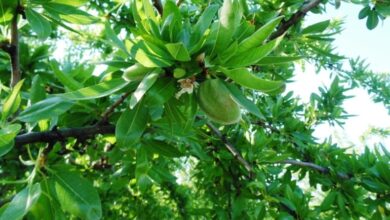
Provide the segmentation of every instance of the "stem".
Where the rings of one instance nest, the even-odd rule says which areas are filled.
[[[330,173],[330,169],[313,163],[308,162],[304,162],[295,160],[288,159],[283,161],[281,161],[277,163],[285,164],[289,164],[298,166],[305,167],[315,170],[316,170],[324,174],[328,174]],[[338,171],[337,176],[343,179],[350,179],[350,177],[348,175],[344,173],[339,172]]]
[[[127,97],[133,92],[131,91],[129,91],[125,93],[111,106],[102,114],[102,119],[97,123],[100,124],[104,124],[108,122],[108,118],[109,118],[116,108],[117,107],[124,102]]]
[[[252,178],[254,173],[253,170],[252,166],[243,158],[239,152],[226,138],[215,126],[208,122],[206,124],[218,137],[224,144],[225,146],[230,152],[245,168],[249,173],[250,178]]]
[[[277,30],[270,36],[270,40],[274,39],[284,34],[290,27],[294,25],[299,21],[305,16],[307,12],[319,5],[321,2],[321,0],[315,0],[303,5],[301,9],[292,15],[287,21],[283,21],[279,26]]]

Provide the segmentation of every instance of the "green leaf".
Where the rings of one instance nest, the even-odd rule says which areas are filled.
[[[237,83],[243,86],[248,88],[257,90],[266,93],[270,93],[274,92],[279,91],[283,89],[284,83],[280,81],[272,81],[263,79],[251,73],[248,69],[244,68],[241,68],[229,70],[222,68],[221,67],[221,71],[230,78]]]
[[[117,122],[116,127],[115,134],[118,146],[124,148],[134,148],[138,142],[143,133],[146,128],[148,119],[148,112],[140,102],[134,110],[128,110],[124,111]]]
[[[67,74],[66,74],[59,69],[59,65],[58,62],[54,61],[53,60],[50,64],[54,74],[57,79],[66,87],[72,91],[77,90],[83,88],[83,85],[74,79],[73,79],[71,75]]]
[[[2,121],[5,121],[9,115],[10,115],[16,112],[19,107],[20,103],[20,96],[19,92],[23,84],[24,80],[20,80],[13,88],[11,93],[4,103],[2,109]]]
[[[302,59],[304,57],[298,57],[280,56],[268,56],[263,58],[256,64],[259,65],[276,65],[281,64],[288,63]]]
[[[241,53],[247,51],[250,49],[257,47],[262,45],[263,41],[267,39],[273,32],[276,27],[284,17],[281,16],[273,19],[263,26],[250,36],[242,41],[239,45],[237,53]]]
[[[73,6],[75,7],[79,7],[84,5],[89,1],[87,0],[51,0],[51,2],[60,4]]]
[[[155,83],[148,91],[145,96],[145,103],[149,106],[154,106],[156,107],[161,106],[165,103],[171,98],[172,98],[176,90],[175,84],[174,80],[167,78],[159,78]]]
[[[338,193],[334,191],[330,191],[332,192],[329,192],[327,196],[326,196],[321,204],[321,206],[320,206],[322,211],[326,211],[330,209],[332,205],[333,204],[334,204],[337,194]]]
[[[96,190],[90,182],[86,179],[82,177],[77,173],[63,168],[58,168],[50,171],[50,173],[54,180],[53,185],[53,189],[55,193],[56,197],[60,204],[63,210],[83,219],[94,220],[101,219],[102,215],[101,202],[98,194]]]
[[[159,73],[157,72],[152,72],[144,77],[144,78],[140,83],[137,88],[134,92],[131,97],[130,104],[130,109],[133,109],[142,98],[145,94],[153,85],[156,81],[159,75]]]
[[[243,53],[238,53],[227,61],[225,62],[224,66],[229,67],[245,67],[250,65],[254,65],[271,52],[277,47],[282,38],[283,37],[280,37],[267,43],[259,47],[253,49],[249,51],[241,52]]]
[[[217,35],[212,54],[218,54],[226,49],[229,45],[236,30],[239,26],[242,16],[242,12],[239,1],[235,0],[224,0],[223,4],[219,12],[219,21],[217,29]]]
[[[190,61],[191,59],[191,58],[187,49],[183,43],[181,42],[177,43],[170,43],[166,44],[166,47],[169,52],[173,57],[175,59],[179,61]]]
[[[52,192],[49,187],[50,187],[50,182],[46,179],[47,180],[42,180],[40,183],[42,191],[41,195],[35,205],[31,206],[31,207],[27,216],[27,219],[52,220],[66,220],[65,215],[61,208],[59,203],[58,202],[55,198],[55,192]]]
[[[130,83],[121,78],[116,78],[118,79],[114,79],[107,81],[88,87],[83,88],[76,91],[71,92],[62,94],[56,94],[60,97],[61,97],[72,100],[84,100],[95,99],[107,96],[123,88],[129,84]]]
[[[73,102],[67,100],[60,97],[50,97],[50,98],[40,101],[32,105],[27,108],[18,116],[18,120],[25,122],[31,122],[29,123],[37,122],[40,120],[44,119],[48,119],[52,117],[58,116],[69,110],[73,105]]]
[[[77,9],[77,8],[70,5],[61,4],[49,2],[50,3],[43,4],[44,9],[52,15],[52,16],[57,17],[59,16],[62,19],[70,23],[79,24],[91,24],[97,22],[98,20],[97,18],[89,14],[84,11]]]
[[[146,150],[152,153],[156,153],[166,157],[170,157],[171,158],[176,157],[180,157],[184,155],[176,148],[170,144],[165,143],[167,142],[152,140],[146,140],[148,141],[143,141],[143,144]]]
[[[39,38],[43,40],[50,36],[51,32],[51,25],[49,21],[40,14],[29,8],[26,8],[25,12],[26,14],[27,19],[31,26],[32,30],[36,33]]]
[[[261,119],[264,119],[264,117],[261,113],[259,109],[252,101],[248,100],[240,90],[238,87],[231,83],[225,83],[226,88],[230,91],[232,97],[237,103],[243,107],[249,112]]]
[[[216,13],[218,10],[218,6],[216,5],[209,5],[204,11],[193,28],[194,31],[193,32],[198,35],[198,38],[200,38],[209,27],[214,18]]]
[[[361,19],[362,19],[368,16],[371,10],[369,6],[367,6],[363,8],[359,13],[358,18]]]
[[[10,124],[12,125],[8,125],[1,129],[0,130],[0,157],[6,154],[13,148],[14,144],[14,139],[17,135],[19,132],[21,128],[21,125],[17,124]]]
[[[31,207],[36,203],[39,198],[41,194],[41,187],[39,183],[30,186],[28,186],[21,191],[19,192],[15,195],[10,203],[1,215],[0,220],[19,220],[23,218],[28,212]]]
[[[125,54],[130,55],[124,43],[119,39],[117,35],[111,27],[110,23],[108,22],[109,21],[105,22],[105,34],[106,38],[110,40],[113,44],[125,53]]]
[[[35,75],[32,80],[32,83],[30,93],[30,98],[31,104],[33,104],[46,98],[46,91],[42,81],[40,75]]]
[[[377,15],[376,11],[371,10],[368,15],[368,17],[366,23],[367,28],[370,30],[374,29],[378,24],[379,22],[378,13]]]
[[[330,24],[330,20],[326,20],[307,26],[309,27],[304,28],[301,33],[303,34],[314,33],[318,33],[322,32],[326,30]]]
[[[140,48],[136,51],[135,55],[135,59],[141,64],[146,67],[152,68],[157,67],[168,67],[172,65],[174,63],[170,60],[166,59],[151,54],[146,50],[142,48]]]

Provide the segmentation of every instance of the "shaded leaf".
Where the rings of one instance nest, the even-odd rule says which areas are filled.
[[[20,103],[20,95],[19,93],[24,81],[25,80],[21,80],[14,86],[11,93],[4,103],[2,109],[2,121],[6,120],[7,117],[12,114],[16,112],[19,107]]]
[[[36,203],[39,198],[41,194],[41,187],[39,183],[30,186],[28,186],[21,191],[19,192],[15,195],[10,203],[1,215],[0,220],[19,220],[23,218],[27,213],[32,206]]]
[[[58,169],[55,169],[50,172],[54,180],[53,185],[53,190],[55,191],[56,197],[60,204],[63,210],[68,212],[76,216],[80,217],[84,219],[93,220],[100,219],[102,216],[101,204],[99,196],[96,190],[93,186],[89,181],[82,177],[78,173],[62,168]]]
[[[29,8],[26,8],[25,12],[28,21],[31,26],[32,29],[37,35],[40,39],[45,39],[50,36],[51,32],[51,25],[49,21],[40,14]]]
[[[50,97],[50,98],[40,101],[32,105],[27,108],[18,116],[18,120],[25,122],[31,122],[29,123],[37,122],[40,120],[44,119],[48,119],[52,117],[58,116],[69,110],[72,106],[74,102],[67,100],[60,97]]]
[[[13,147],[14,143],[14,139],[17,135],[19,132],[21,128],[21,125],[17,124],[13,124],[5,126],[1,129],[0,130],[0,157],[4,155],[10,151]]]
[[[139,140],[143,133],[146,128],[148,119],[148,112],[140,102],[137,107],[132,110],[128,110],[124,111],[117,122],[116,127],[115,134],[118,146],[126,149],[127,148],[135,147],[135,145]]]

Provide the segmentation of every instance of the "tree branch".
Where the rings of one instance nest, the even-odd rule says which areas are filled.
[[[134,91],[129,91],[125,93],[112,105],[102,114],[102,119],[97,123],[100,124],[104,124],[108,122],[108,119],[114,111],[116,107],[117,107],[125,101],[125,99]]]
[[[12,87],[16,85],[20,80],[21,78],[20,63],[19,42],[18,21],[19,14],[20,8],[19,0],[18,4],[11,22],[11,38],[9,55],[10,55],[12,70],[11,81],[10,86]]]
[[[292,15],[287,21],[283,21],[279,26],[275,32],[270,36],[270,40],[274,39],[284,34],[288,29],[299,21],[305,16],[307,12],[319,5],[321,2],[321,0],[313,0],[303,5],[301,9]]]
[[[283,161],[281,161],[277,163],[285,164],[289,164],[298,166],[305,167],[315,170],[316,170],[324,174],[328,174],[330,173],[330,169],[313,163],[308,162],[304,162],[295,160],[288,159]],[[348,175],[344,173],[339,172],[338,171],[337,176],[343,179],[350,179],[350,177]]]
[[[68,128],[57,130],[41,132],[32,132],[24,134],[18,135],[15,139],[15,145],[19,146],[22,145],[41,142],[51,143],[57,141],[63,140],[69,138],[84,139],[93,137],[98,134],[115,134],[115,126],[111,125],[95,125],[93,126],[82,127],[76,128]]]
[[[249,173],[249,177],[252,178],[254,173],[252,166],[243,158],[239,152],[226,138],[215,126],[208,122],[206,124],[218,137],[224,144],[225,146],[228,150],[245,168]]]

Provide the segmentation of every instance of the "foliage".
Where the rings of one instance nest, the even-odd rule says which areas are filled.
[[[0,0],[0,81],[1,113],[0,132],[0,219],[280,219],[387,219],[390,215],[390,153],[382,144],[358,154],[328,140],[319,143],[312,134],[319,123],[342,124],[349,116],[341,104],[349,97],[344,92],[361,86],[374,95],[374,101],[381,102],[389,109],[390,97],[388,75],[373,74],[361,60],[350,59],[351,70],[344,69],[345,56],[334,53],[332,42],[341,30],[341,23],[328,20],[307,26],[303,18],[306,13],[325,13],[325,5],[340,6],[340,1],[242,1],[235,0],[213,1],[183,1],[115,0]],[[296,63],[312,62],[317,68],[331,70],[337,74],[329,88],[320,88],[318,94],[313,93],[309,103],[304,103],[285,89],[299,67]],[[389,4],[384,1],[351,1],[364,6],[358,17],[367,19],[367,28],[372,29],[389,14]],[[389,131],[377,129],[371,132],[389,136]],[[200,91],[199,87],[216,82]],[[14,76],[22,72],[22,81]]]

